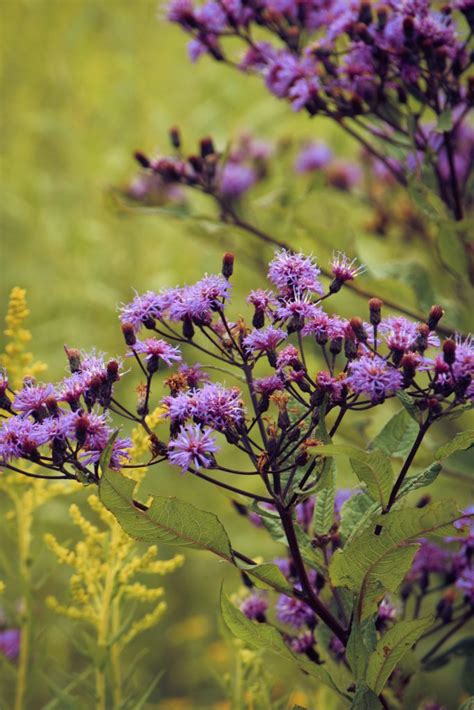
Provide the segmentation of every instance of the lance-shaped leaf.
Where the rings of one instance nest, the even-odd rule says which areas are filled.
[[[380,512],[380,506],[376,503],[374,503],[372,499],[366,492],[361,492],[353,496],[343,504],[341,511],[341,516],[340,533],[343,540],[347,541],[351,539],[361,532],[368,522],[376,513]]]
[[[155,496],[150,506],[145,506],[135,501],[133,496],[136,482],[117,472],[108,469],[103,472],[99,486],[99,493],[102,503],[116,518],[127,534],[136,539],[152,543],[161,542],[210,551],[229,562],[234,563],[233,553],[227,533],[218,518],[212,513],[201,510],[186,502],[173,498]]]
[[[340,693],[340,691],[327,671],[322,666],[312,662],[302,655],[295,655],[286,644],[280,632],[274,627],[266,623],[257,623],[250,620],[238,609],[232,603],[222,591],[221,596],[221,611],[225,624],[234,635],[245,642],[245,644],[258,649],[271,651],[297,666],[314,678]]]
[[[365,683],[362,683],[357,686],[356,692],[349,710],[382,710],[383,707],[381,702],[377,696]]]
[[[353,619],[349,638],[346,649],[346,657],[357,682],[364,681],[369,657],[371,652],[375,649],[376,632],[374,620],[371,616],[361,625],[356,618]]]
[[[365,452],[352,446],[344,445],[325,445],[312,448],[311,453],[315,455],[330,456],[336,456],[340,455],[349,457],[352,467],[359,479],[366,484],[369,493],[373,499],[377,501],[384,507],[388,502],[393,483],[393,474],[389,458],[381,451]]]
[[[414,475],[406,478],[400,490],[397,500],[417,489],[431,485],[436,479],[442,469],[441,463],[433,463],[429,468]]]
[[[250,565],[239,562],[238,568],[242,570],[247,574],[254,578],[256,585],[262,588],[271,588],[289,596],[293,596],[293,589],[279,568],[274,563],[265,563],[254,565]]]
[[[381,693],[390,675],[403,657],[427,629],[433,625],[433,617],[424,618],[408,621],[402,621],[396,624],[386,632],[378,642],[374,653],[369,660],[366,679],[369,686],[377,695]]]
[[[433,534],[442,535],[450,533],[452,523],[459,518],[459,512],[455,501],[444,500],[432,503],[421,509],[403,510],[395,510],[386,515],[376,516],[373,520],[374,525],[378,524],[382,528],[380,535],[375,535],[372,525],[334,554],[330,566],[330,574],[333,585],[345,587],[358,594],[357,616],[361,621],[376,610],[377,603],[387,591],[395,592],[405,577],[418,547],[418,538]]]
[[[390,456],[404,457],[410,450],[415,440],[419,430],[419,426],[408,413],[404,408],[389,420],[369,445],[369,449],[374,450],[379,450]]]
[[[468,430],[457,434],[452,440],[437,450],[435,457],[438,461],[448,457],[457,451],[470,449],[474,444],[474,430]]]

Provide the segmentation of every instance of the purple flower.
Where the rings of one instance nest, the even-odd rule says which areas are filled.
[[[346,380],[346,382],[356,394],[366,394],[374,404],[382,401],[388,396],[401,389],[403,383],[403,379],[401,374],[398,370],[391,366],[382,358],[378,356],[366,355],[356,360],[351,362],[349,366],[350,373]]]
[[[194,285],[175,290],[169,306],[169,316],[172,321],[182,321],[186,319],[191,319],[200,324],[209,324],[212,318],[212,312],[223,308],[223,302],[230,296],[231,286],[229,282],[222,274],[218,275],[207,275]]]
[[[309,630],[297,636],[290,639],[290,646],[292,650],[296,653],[301,654],[310,652],[312,650],[315,643],[315,639],[312,631]]]
[[[86,384],[82,375],[78,373],[73,373],[70,377],[64,378],[58,386],[59,401],[63,401],[69,404],[74,409],[78,408],[80,397],[83,395],[86,388]]]
[[[275,253],[274,259],[269,263],[268,277],[284,296],[292,298],[296,294],[302,294],[305,290],[323,295],[324,290],[318,278],[320,271],[311,257],[308,257],[300,253],[296,254],[283,249]]]
[[[320,371],[316,378],[317,385],[321,392],[328,393],[336,401],[341,400],[343,389],[345,382],[345,377],[332,377],[328,371]]]
[[[298,599],[284,595],[280,595],[276,604],[276,613],[277,617],[282,623],[290,625],[296,628],[300,628],[306,624],[313,624],[315,620],[314,612],[312,610],[306,603]]]
[[[376,626],[378,631],[383,631],[387,626],[389,622],[394,621],[397,617],[397,610],[395,606],[385,597],[384,597],[378,607],[376,622]]]
[[[257,175],[254,169],[246,165],[228,161],[223,168],[218,178],[219,191],[223,197],[235,199],[239,197],[250,189],[255,183],[257,179]]]
[[[470,602],[471,604],[474,603],[474,566],[470,565],[470,566],[463,569],[461,573],[456,580],[455,586],[462,592],[466,600]]]
[[[468,336],[463,342],[461,336],[457,335],[455,339],[456,345],[455,356],[455,360],[453,364],[453,372],[456,378],[467,377],[474,379],[474,341],[472,336]]]
[[[430,573],[443,573],[449,571],[448,565],[449,557],[449,553],[444,549],[422,538],[420,547],[415,556],[410,570],[406,578],[411,582],[416,581],[421,579]]]
[[[340,160],[332,162],[326,173],[328,183],[332,186],[344,191],[349,191],[358,184],[359,184],[362,178],[362,171],[358,165],[345,161]]]
[[[301,503],[297,505],[295,510],[296,516],[297,521],[302,528],[307,531],[311,525],[313,519],[315,503],[315,499],[310,497]]]
[[[345,647],[341,641],[335,636],[332,636],[329,645],[329,650],[333,653],[337,660],[344,658],[345,652]]]
[[[148,291],[141,295],[137,293],[134,299],[128,304],[123,304],[120,308],[120,319],[121,323],[130,323],[137,333],[143,325],[149,325],[153,326],[155,320],[161,317],[164,309],[163,296],[152,291]]]
[[[335,494],[334,507],[334,511],[336,519],[340,519],[342,508],[345,502],[350,499],[355,495],[359,494],[361,490],[355,489],[338,489]]]
[[[206,428],[202,429],[200,425],[188,425],[182,427],[176,439],[169,442],[168,449],[168,459],[170,463],[181,467],[182,471],[187,471],[192,464],[197,471],[200,467],[208,468],[214,464],[214,453],[219,450],[211,429]]]
[[[270,396],[273,392],[283,390],[284,388],[284,383],[278,375],[273,375],[262,378],[253,380],[253,388],[256,393],[265,396]]]
[[[391,317],[383,320],[379,326],[379,331],[384,338],[389,348],[396,351],[403,352],[415,347],[419,333],[417,324],[401,316],[397,317]],[[434,333],[430,333],[428,337],[428,346],[439,346],[439,339]]]
[[[195,391],[195,405],[193,411],[193,415],[197,421],[219,431],[224,432],[233,426],[238,427],[243,421],[245,412],[241,392],[237,387],[227,388],[219,384],[210,383],[206,383],[202,389]]]
[[[196,401],[196,397],[193,392],[189,391],[190,392],[181,392],[173,396],[164,397],[163,403],[167,406],[168,410],[167,415],[173,423],[182,423],[192,416],[195,408]]]
[[[276,314],[277,318],[283,320],[295,318],[303,324],[304,320],[311,319],[318,316],[320,309],[316,305],[308,300],[306,296],[300,297],[297,293],[293,299],[282,302],[280,306],[276,310]]]
[[[265,621],[265,615],[268,609],[268,601],[267,597],[260,593],[252,593],[242,601],[240,605],[240,609],[248,619],[262,622]]]
[[[300,362],[299,357],[299,350],[293,345],[291,344],[284,347],[278,354],[276,364],[278,369],[280,370],[286,367],[290,367],[294,368],[299,366]]]
[[[251,352],[268,352],[274,351],[279,344],[288,336],[282,329],[269,326],[263,329],[256,329],[244,338],[243,343],[246,349]]]
[[[133,347],[136,352],[145,354],[146,356],[145,360],[149,362],[154,359],[160,359],[169,367],[173,366],[173,362],[180,362],[182,358],[179,347],[170,345],[168,342],[153,337],[145,340],[146,341],[137,341]],[[128,356],[132,356],[134,354],[129,352]]]
[[[26,415],[39,412],[44,406],[49,397],[55,397],[56,393],[54,387],[50,384],[38,385],[27,382],[19,393],[15,397],[13,403],[13,409]]]
[[[258,289],[250,292],[250,293],[246,300],[249,304],[254,306],[257,311],[261,311],[266,313],[270,311],[271,307],[274,307],[277,303],[274,294],[269,290]]]
[[[15,458],[36,456],[37,448],[43,445],[48,441],[48,435],[46,430],[38,423],[34,423],[26,417],[19,415],[4,420],[0,428],[0,460],[8,462]]]
[[[194,389],[200,384],[209,380],[209,375],[201,369],[201,365],[198,363],[194,363],[194,365],[189,365],[185,364],[181,365],[179,369],[179,373],[185,376],[187,383],[188,387]]]
[[[9,660],[15,660],[18,656],[20,651],[21,637],[21,631],[18,629],[7,629],[0,632],[0,653]]]
[[[328,163],[333,159],[333,154],[330,148],[325,143],[310,143],[301,150],[296,159],[295,166],[295,170],[300,173],[311,172],[316,170],[320,170],[328,165]]]
[[[365,271],[365,266],[355,266],[356,258],[354,258],[351,262],[346,255],[341,252],[337,252],[334,256],[331,265],[331,270],[336,280],[340,282],[344,282],[352,280]]]

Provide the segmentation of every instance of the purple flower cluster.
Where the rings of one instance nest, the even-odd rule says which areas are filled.
[[[425,106],[438,117],[438,124],[417,120],[414,137],[415,151],[407,150],[403,160],[392,156],[382,162],[383,167],[403,183],[411,163],[421,165],[417,153],[430,161],[439,179],[457,183],[441,195],[459,217],[459,195],[466,191],[467,178],[472,170],[472,131],[464,119],[473,102],[473,84],[470,78],[473,13],[471,3],[446,2],[442,5],[426,0],[371,2],[363,0],[313,0],[303,3],[292,0],[259,0],[249,3],[238,0],[207,0],[202,4],[186,0],[170,0],[167,18],[192,36],[188,51],[193,62],[206,53],[216,60],[235,64],[235,59],[227,53],[226,38],[237,37],[246,47],[239,64],[241,70],[259,74],[272,95],[289,102],[293,110],[330,117],[344,126],[343,121],[368,116],[372,122],[372,136],[389,146],[398,140],[398,144],[410,137],[405,108],[411,100]],[[326,167],[331,157],[323,145],[308,145],[297,161],[297,170],[304,171]],[[333,168],[346,185],[360,178],[343,165]],[[251,183],[251,176],[235,176],[235,185]],[[334,184],[339,182],[335,173]]]

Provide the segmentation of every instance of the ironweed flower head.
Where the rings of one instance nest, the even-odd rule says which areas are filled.
[[[181,467],[182,471],[186,471],[191,465],[198,471],[201,467],[208,468],[214,465],[214,453],[218,451],[220,447],[217,445],[211,429],[207,428],[202,429],[200,425],[188,425],[182,427],[177,437],[171,441],[168,446],[169,451],[168,460],[173,464]]]

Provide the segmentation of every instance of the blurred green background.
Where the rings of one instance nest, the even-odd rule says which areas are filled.
[[[0,10],[2,42],[1,117],[1,261],[0,302],[5,312],[9,291],[16,285],[27,288],[35,356],[49,363],[48,377],[59,379],[65,370],[63,343],[86,349],[94,346],[111,354],[124,351],[116,317],[116,305],[131,298],[133,288],[140,290],[196,280],[206,271],[219,270],[222,251],[232,246],[238,255],[235,303],[252,282],[252,260],[264,260],[261,245],[219,226],[117,209],[110,190],[127,183],[136,171],[131,155],[135,149],[168,151],[167,129],[180,124],[190,151],[200,136],[211,133],[221,147],[241,130],[250,128],[260,137],[276,139],[291,135],[326,137],[341,155],[355,150],[333,127],[297,116],[263,91],[260,83],[206,60],[193,67],[187,62],[183,34],[164,22],[154,0],[2,0]],[[170,610],[156,631],[146,634],[149,653],[143,661],[139,682],[165,671],[153,698],[154,708],[217,708],[224,697],[217,678],[232,668],[229,653],[218,632],[217,603],[223,567],[205,555],[188,553],[184,568],[164,580]],[[289,196],[283,169],[275,178],[275,196],[268,195],[251,205],[254,215],[263,222],[272,216],[279,236],[327,257],[335,247],[359,253],[372,268],[372,276],[384,277],[384,287],[413,306],[424,307],[409,282],[401,283],[396,272],[398,261],[406,257],[407,245],[390,239],[377,243],[363,231],[368,208],[352,197],[324,190],[308,203],[303,198],[304,184],[295,180]],[[75,627],[44,609],[40,597],[53,589],[60,598],[68,574],[55,568],[38,598],[38,635],[30,693],[30,708],[42,708],[52,696],[45,677],[49,675],[61,685],[65,675],[84,667],[68,639]],[[44,508],[38,530],[35,564],[39,568],[54,564],[41,542],[42,530],[51,529],[63,540],[74,536],[66,515],[67,502],[60,498]],[[148,477],[147,488],[170,494],[179,483],[180,494],[210,510],[215,492],[168,471]],[[219,511],[237,547],[250,554],[256,544],[261,555],[273,550],[262,531],[246,530],[225,498],[220,498]],[[295,225],[288,215],[279,219],[290,198],[305,213],[306,229]],[[473,494],[463,479],[446,479],[438,488],[452,490],[455,481],[460,501]],[[341,310],[363,314],[364,304],[341,294]],[[415,267],[424,263],[423,245],[411,244],[408,252]],[[300,678],[287,678],[289,689],[305,684]],[[12,529],[5,525],[5,540],[14,545]],[[451,320],[467,325],[462,311]],[[467,470],[467,461],[459,460],[458,470]],[[236,586],[236,576],[230,575],[229,586]],[[321,237],[315,245],[308,235]]]

